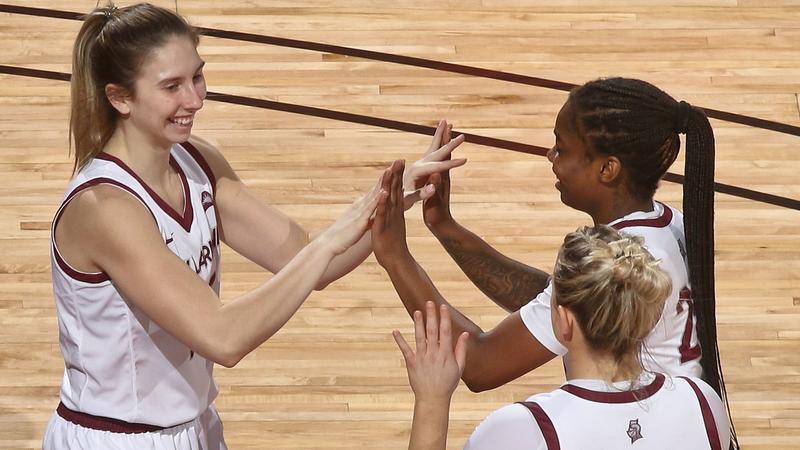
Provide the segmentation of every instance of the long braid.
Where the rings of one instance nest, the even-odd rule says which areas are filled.
[[[715,146],[713,131],[708,119],[702,110],[682,102],[680,107],[684,110],[686,125],[685,179],[683,192],[684,226],[686,235],[690,282],[693,295],[697,322],[696,328],[702,351],[701,363],[705,380],[720,396],[725,404],[730,422],[731,436],[731,449],[738,449],[739,445],[732,419],[717,342],[714,263],[714,196]]]
[[[661,178],[677,157],[680,146],[679,133],[686,133],[685,178],[683,196],[684,228],[686,236],[688,269],[697,320],[696,329],[702,352],[701,363],[704,379],[723,399],[730,412],[718,350],[715,309],[714,259],[714,136],[710,123],[702,110],[692,107],[687,102],[678,102],[658,88],[641,80],[618,78],[594,80],[571,91],[569,101],[574,104],[576,125],[588,145],[600,154],[617,156],[626,168],[628,188],[633,196],[647,200],[652,198]],[[739,448],[731,419],[731,448]]]

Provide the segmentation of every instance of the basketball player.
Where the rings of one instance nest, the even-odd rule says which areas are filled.
[[[120,9],[113,6],[96,9],[86,17],[74,46],[70,129],[75,148],[75,173],[52,225],[52,275],[65,368],[59,404],[44,433],[44,449],[225,449],[222,426],[212,404],[218,392],[211,373],[215,362],[230,368],[281,328],[314,289],[320,289],[352,270],[372,251],[368,222],[382,193],[380,183],[313,239],[296,223],[251,194],[216,148],[190,133],[197,113],[202,108],[206,90],[196,31],[173,12],[144,3]],[[221,242],[275,274],[269,281],[223,305],[219,299]],[[463,161],[441,162],[463,137],[440,149],[432,149],[404,174],[410,185],[433,172],[461,165]],[[396,162],[382,176],[403,177],[403,164]],[[416,194],[423,197],[431,194],[429,186]],[[434,141],[438,144],[444,129],[441,125]]]
[[[643,238],[649,250],[672,279],[672,289],[659,320],[647,338],[648,353],[642,356],[645,369],[675,376],[703,377],[719,395],[725,396],[716,340],[713,245],[714,136],[710,124],[702,110],[677,101],[653,85],[636,79],[611,78],[592,81],[574,89],[558,114],[554,128],[555,144],[548,154],[563,203],[588,214],[596,225],[605,224]],[[424,222],[471,280],[488,296],[512,313],[493,329],[486,332],[453,308],[453,333],[469,332],[469,350],[462,378],[472,391],[493,389],[527,373],[568,350],[557,340],[550,326],[552,285],[548,273],[506,257],[454,220],[449,207],[449,176],[445,173],[432,175],[429,181],[437,186],[436,193],[423,203]],[[387,271],[408,313],[422,309],[427,300],[446,303],[423,270],[411,256],[406,243],[402,209],[392,209],[397,216],[376,233],[377,220],[372,227],[376,257]],[[661,178],[676,158],[680,147],[680,134],[686,134],[686,164],[683,205],[685,214],[652,198]]]
[[[559,253],[553,273],[553,284],[551,325],[557,339],[568,351],[565,363],[567,382],[555,391],[535,395],[522,402],[504,407],[491,414],[475,430],[463,448],[470,450],[543,450],[622,449],[727,449],[730,438],[727,419],[723,402],[709,385],[695,377],[672,377],[643,370],[640,359],[642,343],[660,318],[665,300],[671,291],[671,277],[658,267],[658,262],[641,246],[642,238],[628,236],[604,225],[583,227],[567,235]],[[465,364],[466,336],[462,335],[453,349],[448,306],[442,304],[438,321],[433,301],[426,305],[427,324],[418,310],[413,314],[417,346],[416,354],[396,330],[394,336],[405,358],[411,386],[415,393],[415,407],[410,450],[445,449],[449,402]]]

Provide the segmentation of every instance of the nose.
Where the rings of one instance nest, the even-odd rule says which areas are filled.
[[[205,89],[200,89],[196,86],[190,86],[187,90],[186,95],[184,99],[184,106],[186,110],[195,111],[201,109],[203,105],[203,101],[205,97]]]

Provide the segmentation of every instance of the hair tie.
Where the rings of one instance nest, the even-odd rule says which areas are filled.
[[[111,20],[117,12],[119,8],[115,5],[114,4],[110,4],[102,10],[103,15],[105,16],[106,20]]]
[[[674,124],[675,131],[680,134],[687,134],[689,118],[693,107],[689,103],[684,101],[680,101],[677,106],[675,113]]]

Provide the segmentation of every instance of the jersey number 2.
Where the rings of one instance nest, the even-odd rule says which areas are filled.
[[[684,304],[688,311],[685,327],[682,336],[679,351],[681,356],[680,360],[681,364],[691,361],[700,357],[701,353],[700,345],[691,346],[691,340],[694,328],[694,306],[691,291],[688,287],[684,287],[680,292],[679,296],[679,300],[677,304],[677,313],[682,313],[684,309]]]

